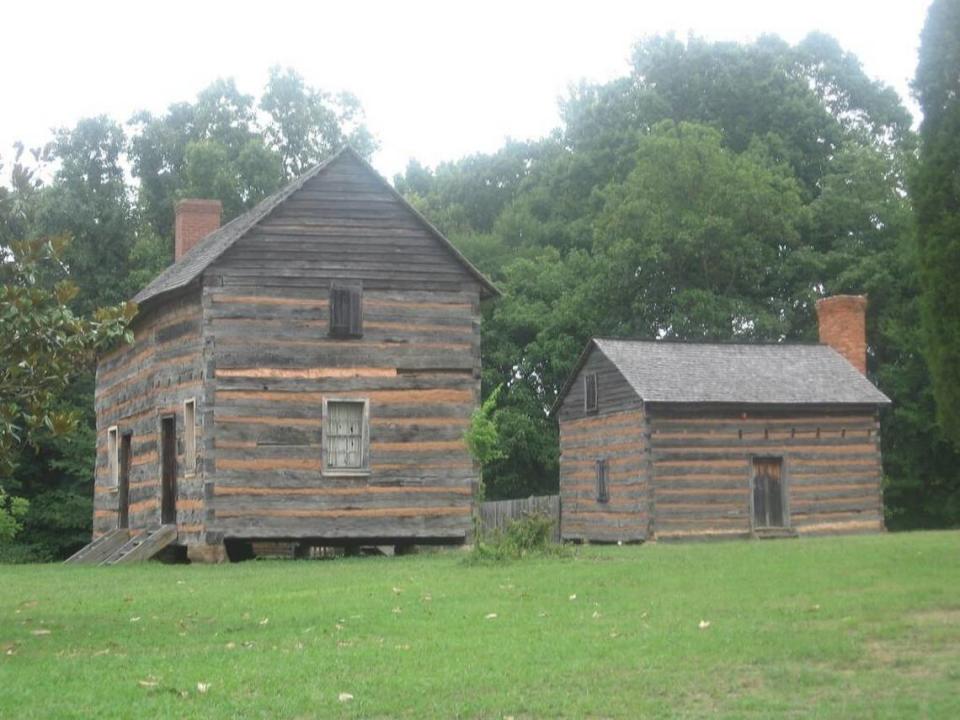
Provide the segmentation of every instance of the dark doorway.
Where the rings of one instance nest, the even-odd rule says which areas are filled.
[[[118,528],[129,528],[129,494],[130,478],[131,444],[132,437],[131,433],[124,433],[121,437],[119,452],[118,504]]]
[[[753,496],[754,528],[784,527],[784,494],[782,466],[782,458],[755,458],[753,462],[754,473],[753,484]]]
[[[172,524],[176,522],[176,496],[177,492],[176,483],[176,425],[174,416],[161,418],[161,524]]]

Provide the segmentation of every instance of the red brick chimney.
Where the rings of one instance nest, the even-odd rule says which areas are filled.
[[[190,199],[185,199],[177,202],[175,206],[175,261],[177,261],[203,238],[220,227],[222,208],[220,200]]]
[[[866,375],[866,348],[865,313],[867,302],[866,296],[858,295],[838,295],[817,300],[816,306],[819,322],[819,334],[820,342],[829,345],[837,351],[862,373]]]

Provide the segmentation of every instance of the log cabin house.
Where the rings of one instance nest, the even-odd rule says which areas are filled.
[[[192,560],[223,561],[225,540],[293,540],[309,544],[463,542],[471,526],[472,498],[478,472],[461,438],[480,391],[480,301],[497,295],[497,289],[355,152],[348,147],[221,228],[217,201],[183,200],[176,207],[175,262],[136,296],[135,343],[116,350],[99,363],[96,386],[97,449],[94,512],[94,539],[118,535],[117,548],[164,527],[164,542],[186,547]],[[106,549],[93,553],[98,562],[110,556]]]
[[[594,339],[589,342],[553,408],[560,427],[561,536],[566,540],[607,542],[689,538],[752,537],[881,531],[883,526],[878,410],[890,401],[866,379],[865,297],[837,296],[818,301],[821,344],[715,344]]]

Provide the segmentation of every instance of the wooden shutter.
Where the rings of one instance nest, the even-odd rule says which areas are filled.
[[[608,464],[606,459],[598,459],[596,462],[596,491],[597,501],[604,503],[609,500],[608,479]]]
[[[585,403],[584,407],[586,412],[595,412],[598,407],[597,377],[596,373],[589,373],[584,376],[584,393]]]
[[[331,289],[330,300],[330,334],[339,337],[358,337],[362,335],[362,290],[358,287],[333,285]]]

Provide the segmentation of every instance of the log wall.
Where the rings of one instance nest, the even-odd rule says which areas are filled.
[[[188,474],[183,453],[184,399],[195,398],[197,412],[196,432],[198,453],[202,459],[204,428],[201,418],[204,403],[200,297],[199,288],[195,288],[151,309],[144,309],[133,324],[134,344],[119,347],[100,361],[97,371],[95,399],[97,441],[96,448],[94,512],[94,538],[114,528],[118,522],[118,491],[110,482],[107,433],[110,426],[118,426],[118,436],[131,432],[129,527],[135,531],[160,522],[160,474],[159,445],[161,417],[168,414],[176,415],[177,435],[177,523],[180,542],[198,542],[203,536],[203,469],[201,460],[193,473]]]
[[[753,531],[751,508],[753,457],[782,457],[788,524],[800,534],[866,532],[883,530],[879,425],[876,413],[870,409],[848,410],[825,408],[799,412],[796,408],[770,409],[746,413],[734,410],[719,412],[697,407],[660,407],[647,405],[653,472],[653,532],[658,539],[724,536],[747,536]]]
[[[561,457],[560,466],[561,534],[564,539],[607,542],[644,540],[648,535],[648,463],[644,418],[642,409],[584,417],[574,420],[560,420],[560,439]],[[607,459],[609,500],[602,502],[597,499],[596,464],[597,459]]]
[[[480,286],[448,250],[369,171],[347,155],[302,187],[205,271],[203,300],[212,434],[206,459],[209,539],[220,537],[293,538],[464,538],[471,528],[472,496],[478,473],[461,437],[480,398]],[[339,398],[369,400],[369,475],[323,474],[323,399]],[[330,285],[347,281],[362,287],[363,337],[338,340],[328,336]]]

